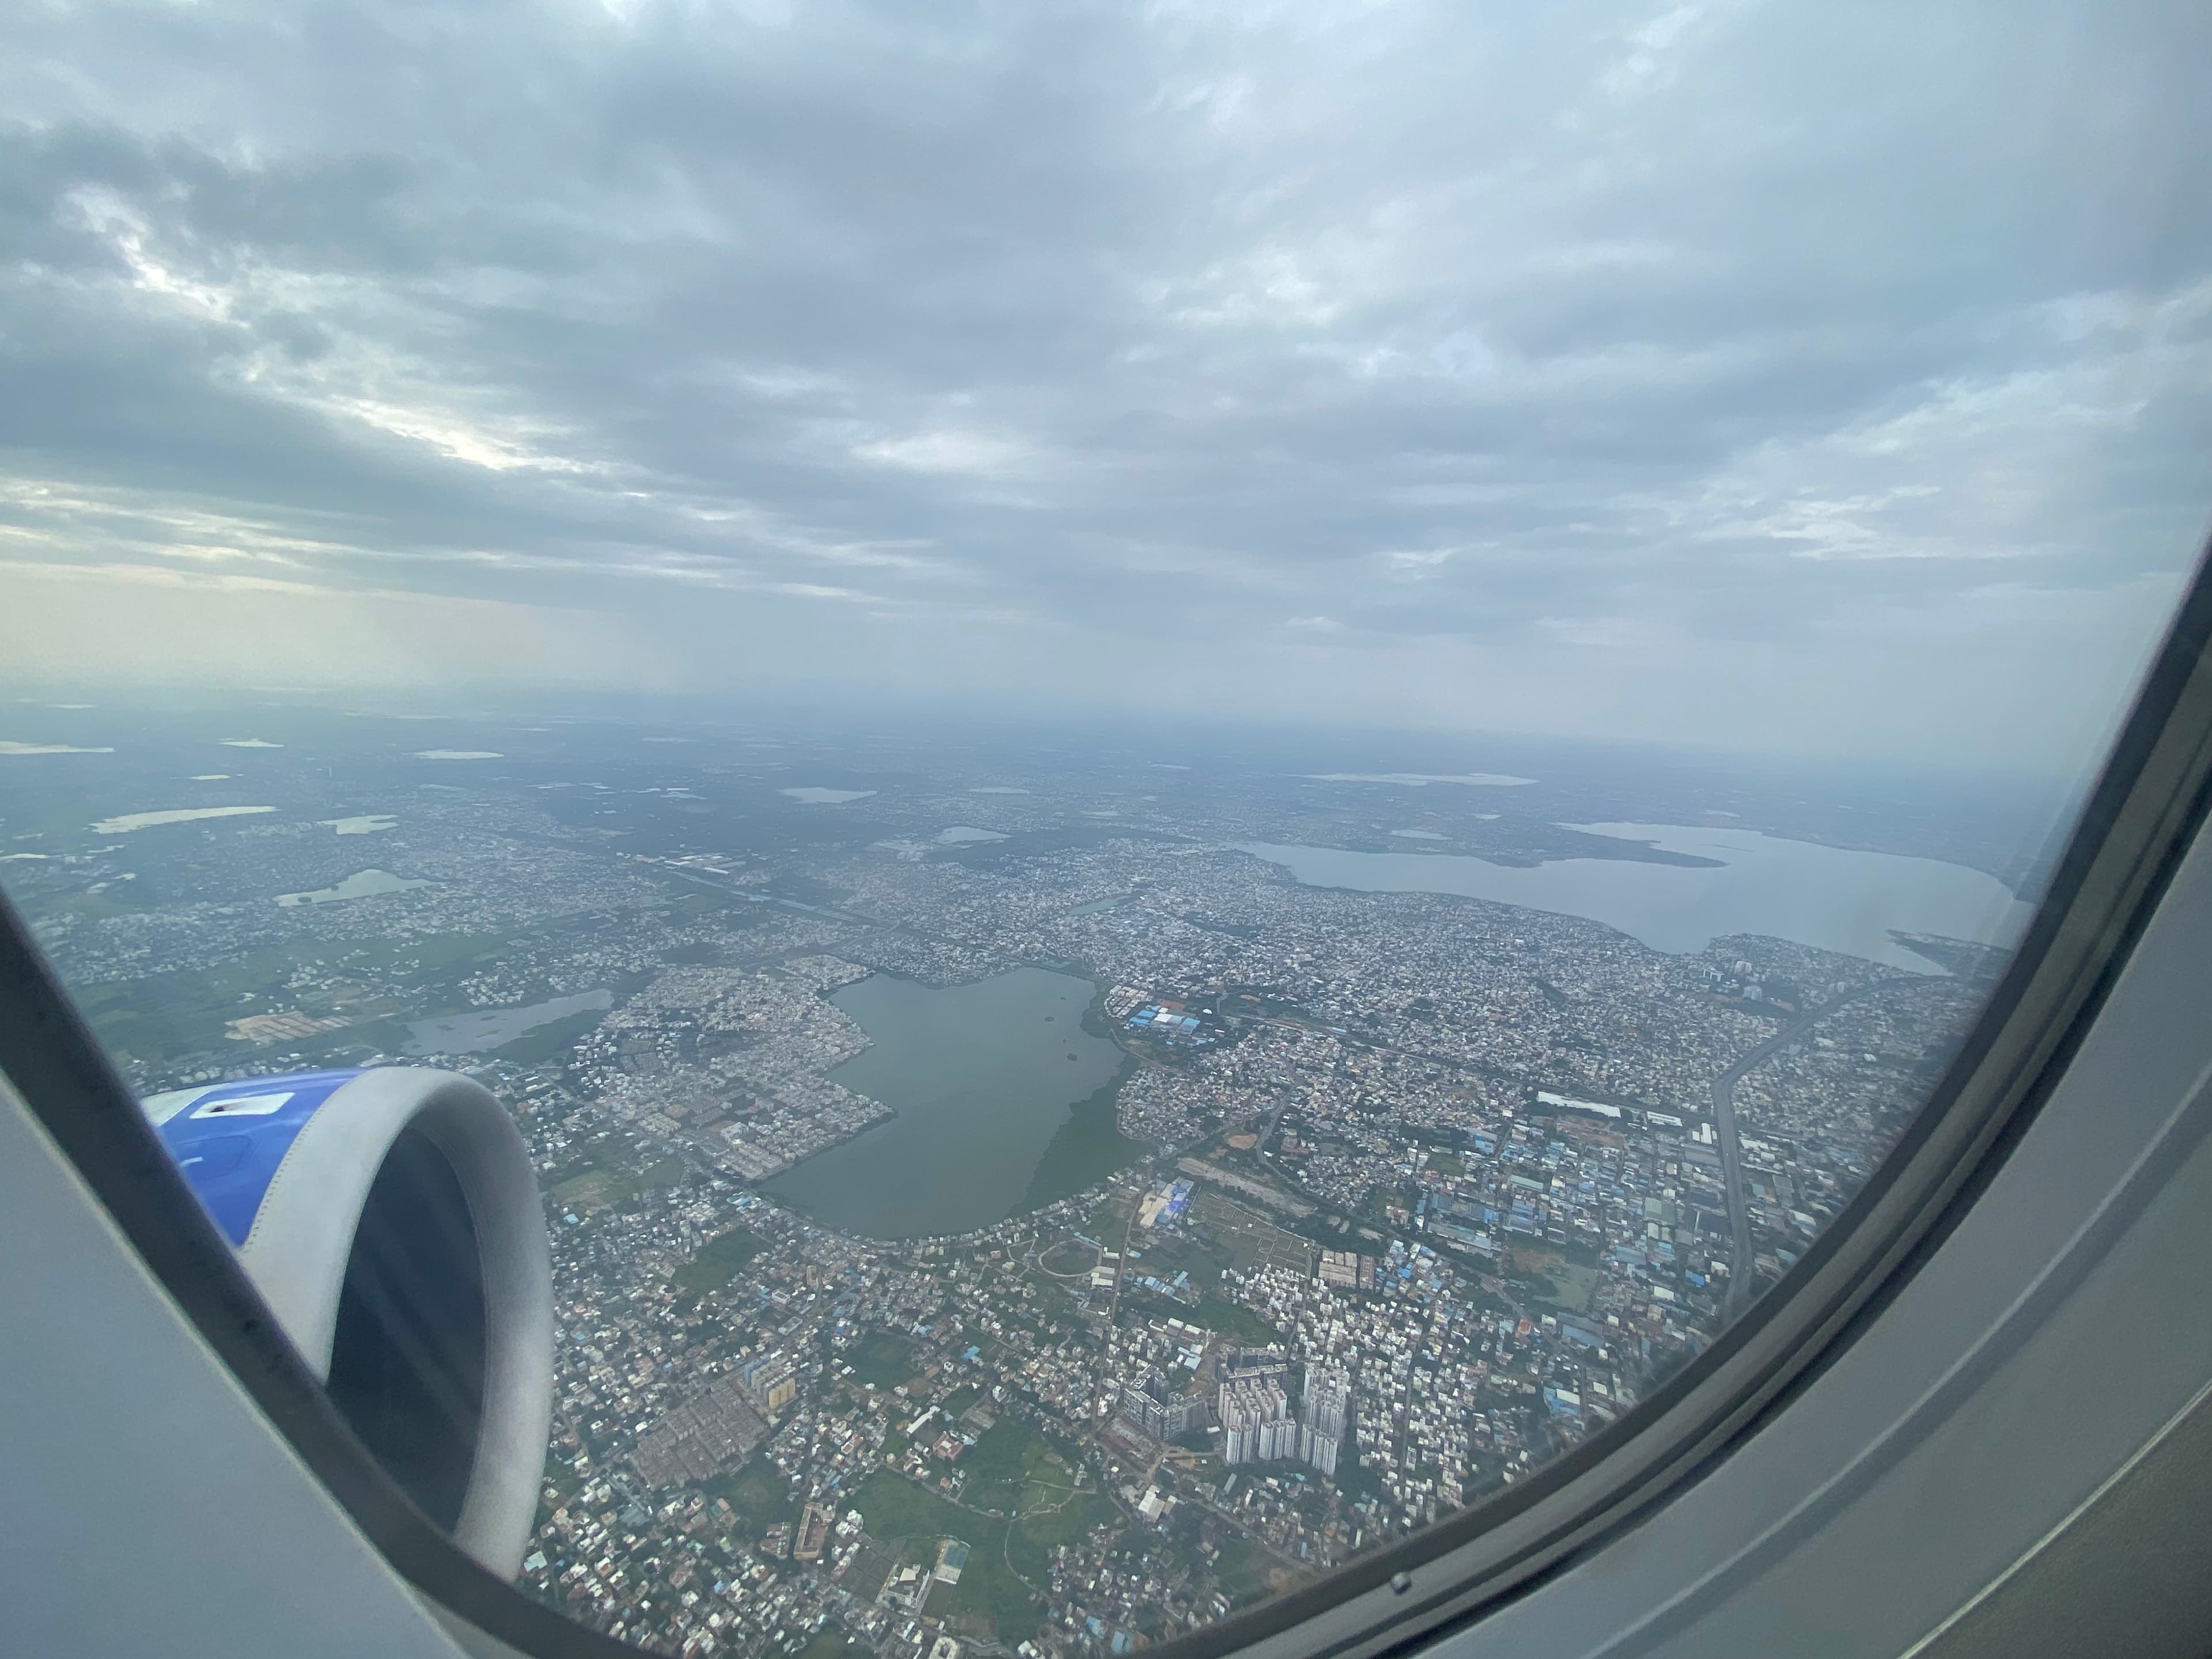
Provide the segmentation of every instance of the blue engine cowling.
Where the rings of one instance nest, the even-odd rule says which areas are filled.
[[[165,1146],[290,1339],[371,1452],[429,1518],[489,1569],[512,1575],[530,1534],[550,1420],[552,1323],[550,1249],[527,1147],[504,1109],[475,1081],[441,1070],[397,1066],[255,1078],[153,1096],[143,1103]]]

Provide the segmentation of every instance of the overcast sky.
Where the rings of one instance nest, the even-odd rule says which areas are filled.
[[[1031,708],[1109,704],[2067,765],[2104,727],[2175,596],[2212,510],[2212,33],[2202,0],[1637,3],[811,4],[794,0],[112,5],[18,0],[0,14],[0,654],[19,676],[421,686],[553,683],[706,692],[861,690]]]

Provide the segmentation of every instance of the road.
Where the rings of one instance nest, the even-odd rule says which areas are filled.
[[[1868,982],[1796,1016],[1772,1036],[1744,1054],[1711,1084],[1712,1115],[1720,1152],[1732,1237],[1729,1282],[1722,1308],[1726,1319],[1732,1320],[1747,1307],[1753,1295],[1753,1245],[1735,1111],[1734,1091],[1742,1078],[1838,1009],[1869,995],[1899,986],[1942,982],[1942,975],[1906,974]]]

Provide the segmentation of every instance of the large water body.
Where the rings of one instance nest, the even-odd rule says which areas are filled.
[[[373,868],[356,872],[331,888],[276,896],[275,902],[284,908],[343,902],[414,890],[434,884],[427,878],[401,877],[380,869]]]
[[[1889,937],[1891,928],[2007,946],[2015,942],[2033,910],[1986,872],[1935,860],[1832,848],[1738,829],[1626,823],[1569,826],[1718,861],[1717,867],[1598,859],[1565,859],[1522,869],[1462,855],[1359,852],[1304,846],[1248,842],[1241,849],[1286,868],[1304,884],[1365,890],[1454,894],[1587,918],[1613,927],[1663,952],[1696,953],[1716,937],[1761,933],[1923,972],[1932,965]]]
[[[831,997],[872,1038],[872,1047],[830,1073],[831,1080],[892,1107],[896,1116],[789,1170],[766,1185],[773,1196],[841,1231],[884,1239],[961,1233],[1003,1219],[1020,1205],[1049,1143],[1071,1116],[1069,1108],[1112,1079],[1122,1057],[1115,1044],[1084,1032],[1079,1023],[1094,990],[1085,980],[1026,966],[975,982],[939,988],[879,974],[837,990]]]
[[[491,1009],[410,1022],[406,1052],[414,1055],[481,1052],[499,1048],[535,1029],[583,1012],[607,1010],[612,1006],[612,993],[604,988],[523,1006]]]
[[[873,790],[850,790],[811,786],[782,788],[779,793],[805,804],[825,804],[835,805],[867,798],[878,793]]]
[[[239,805],[208,808],[172,809],[131,813],[98,821],[88,826],[94,833],[105,836],[129,833],[138,830],[178,823],[273,812],[276,809],[269,805]]]

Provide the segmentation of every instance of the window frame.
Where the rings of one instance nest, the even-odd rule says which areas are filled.
[[[1469,1625],[1646,1520],[1761,1430],[1865,1331],[1968,1212],[2027,1130],[2098,1013],[2212,804],[2212,550],[2207,550],[2145,675],[2018,949],[1943,1078],[1863,1188],[1785,1276],[1631,1413],[1521,1480],[1309,1585],[1162,1645],[1176,1659],[1212,1659],[1231,1653],[1355,1659],[1434,1639]],[[284,1438],[399,1576],[453,1617],[538,1659],[617,1659],[642,1650],[576,1623],[467,1558],[400,1492],[339,1417],[184,1181],[10,903],[0,894],[0,1068],[165,1291]]]

